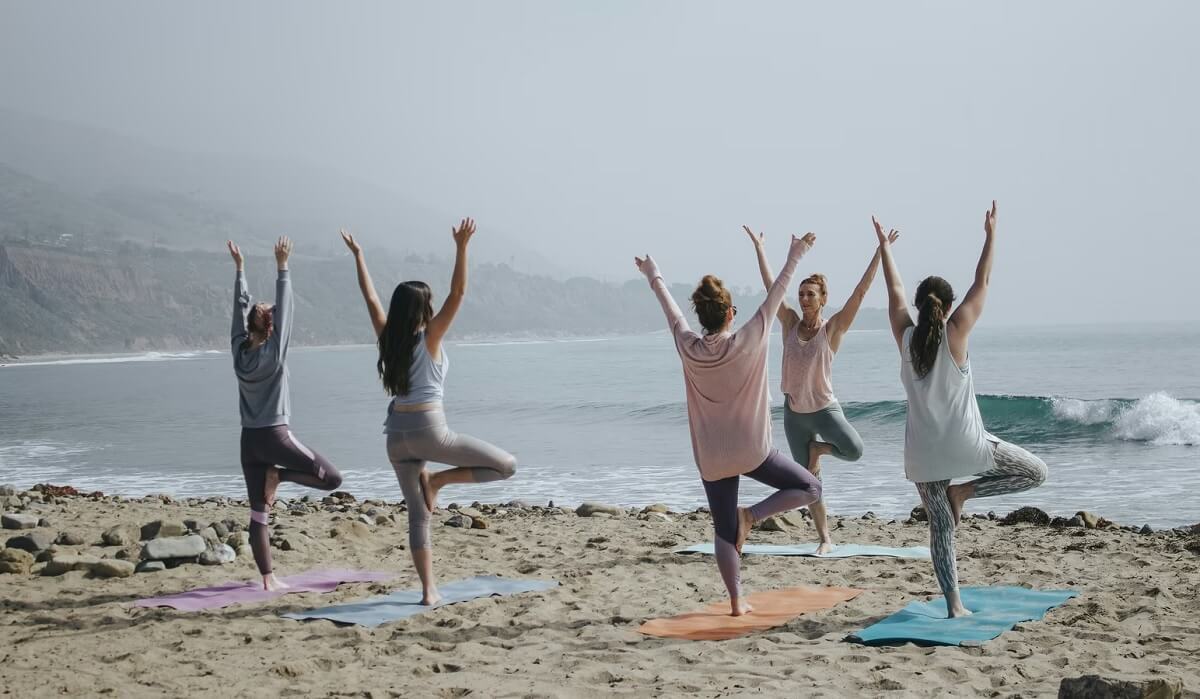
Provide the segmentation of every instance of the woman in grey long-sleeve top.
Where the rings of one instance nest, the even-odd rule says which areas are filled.
[[[269,509],[274,502],[276,489],[282,480],[324,490],[333,490],[340,486],[342,478],[338,470],[323,457],[301,444],[289,430],[290,402],[286,361],[292,325],[293,305],[290,275],[287,263],[292,247],[290,239],[281,236],[274,249],[278,271],[275,307],[262,303],[252,305],[246,286],[243,255],[231,240],[227,244],[237,268],[231,336],[231,347],[235,373],[238,379],[241,420],[241,463],[251,505],[250,544],[266,590],[288,587],[273,576],[269,537]]]

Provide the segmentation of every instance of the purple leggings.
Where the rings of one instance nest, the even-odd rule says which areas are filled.
[[[763,463],[745,475],[778,490],[749,509],[756,522],[778,513],[806,506],[821,499],[821,483],[806,469],[774,448]],[[718,567],[731,598],[740,598],[740,557],[735,547],[738,524],[737,509],[738,505],[739,475],[713,481],[703,481],[715,530],[715,552]]]
[[[280,482],[290,482],[321,490],[332,491],[341,485],[342,477],[338,470],[322,456],[310,450],[297,440],[286,424],[263,428],[243,428],[241,436],[241,462],[251,507],[251,521],[249,527],[250,543],[260,575],[272,573],[272,563],[269,539],[269,510],[265,497],[265,486],[268,469],[279,467]]]

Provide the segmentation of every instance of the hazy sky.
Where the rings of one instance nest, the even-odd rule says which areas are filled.
[[[169,148],[304,160],[361,176],[454,216],[467,214],[508,231],[570,270],[617,279],[630,278],[634,253],[652,252],[670,281],[692,281],[710,271],[738,284],[757,283],[752,249],[739,229],[743,222],[766,230],[776,268],[791,232],[816,231],[819,243],[799,271],[824,271],[838,303],[856,282],[873,250],[872,212],[905,234],[895,250],[910,292],[924,274],[943,274],[965,293],[982,240],[982,213],[993,197],[1000,201],[1000,242],[987,318],[998,323],[1200,318],[1193,200],[1200,184],[1199,4],[1190,2],[822,3],[602,2],[256,3],[0,2],[0,107],[106,128]],[[884,305],[879,281],[868,303]]]

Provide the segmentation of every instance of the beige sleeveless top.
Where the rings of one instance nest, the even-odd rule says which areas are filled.
[[[783,358],[781,390],[787,397],[788,405],[794,413],[811,413],[824,409],[836,401],[832,388],[831,369],[834,356],[827,333],[828,321],[825,321],[810,340],[800,338],[800,323],[795,323],[790,331],[785,334]]]

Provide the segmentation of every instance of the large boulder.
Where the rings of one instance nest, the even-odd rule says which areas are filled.
[[[621,517],[626,513],[622,508],[611,505],[596,503],[582,503],[575,511],[579,517],[591,517],[600,514],[606,514],[612,517]]]
[[[101,537],[102,543],[107,546],[128,546],[136,543],[139,539],[134,533],[131,527],[124,525],[116,525],[104,531]]]
[[[225,544],[219,544],[215,547],[209,548],[200,555],[199,559],[199,563],[203,565],[221,565],[233,562],[237,555],[233,548]]]
[[[59,554],[48,561],[42,571],[42,575],[47,576],[55,576],[62,575],[69,572],[79,570],[86,571],[99,562],[99,559],[89,556],[65,555]]]
[[[142,526],[140,532],[140,537],[142,541],[166,537],[182,537],[188,533],[188,527],[182,522],[167,520],[156,520]]]
[[[35,561],[34,555],[21,549],[7,548],[0,551],[0,574],[28,574]]]
[[[33,552],[41,551],[50,547],[58,537],[54,532],[39,528],[31,530],[27,533],[9,538],[6,543],[6,548],[13,548]]]
[[[134,563],[126,560],[108,559],[103,559],[90,566],[89,570],[94,575],[101,578],[123,578],[132,576],[136,569]]]
[[[14,530],[35,529],[38,525],[39,521],[39,517],[35,515],[12,513],[6,513],[0,516],[0,525],[4,529]]]
[[[195,534],[184,536],[158,538],[148,541],[142,549],[141,557],[146,560],[162,560],[197,557],[206,550],[206,543],[204,538]]]
[[[1036,507],[1026,506],[1011,512],[999,522],[1004,525],[1012,525],[1021,523],[1025,523],[1044,526],[1050,524],[1051,520],[1050,516],[1042,510]]]

